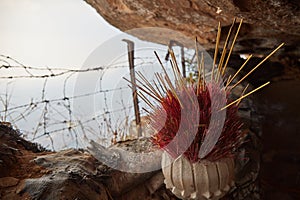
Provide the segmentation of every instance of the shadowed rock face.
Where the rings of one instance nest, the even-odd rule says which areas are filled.
[[[180,1],[172,0],[138,0],[86,0],[86,2],[96,9],[98,13],[104,17],[109,23],[123,31],[127,31],[135,28],[150,27],[156,27],[167,28],[178,31],[191,38],[197,36],[200,43],[207,49],[213,48],[219,20],[222,25],[222,29],[227,31],[234,17],[244,18],[244,22],[236,46],[235,51],[250,53],[254,52],[259,53],[266,53],[282,42],[286,42],[285,53],[299,54],[298,44],[300,43],[300,1],[296,0],[193,0],[184,0]],[[162,34],[154,29],[151,31],[130,32],[141,39],[157,43],[166,44],[170,41],[170,35],[166,34]]]

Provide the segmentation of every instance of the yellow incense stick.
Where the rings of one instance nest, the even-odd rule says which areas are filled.
[[[253,93],[269,84],[271,82],[268,82],[264,84],[248,93],[247,94],[242,96],[236,100],[227,105],[221,109],[221,111],[234,104],[238,102],[244,98],[248,96]]]

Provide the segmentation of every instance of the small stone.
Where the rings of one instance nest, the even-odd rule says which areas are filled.
[[[14,186],[18,184],[19,183],[19,179],[12,177],[2,177],[4,178],[0,178],[0,188],[4,188]]]

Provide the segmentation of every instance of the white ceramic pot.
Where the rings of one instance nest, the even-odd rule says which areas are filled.
[[[212,162],[205,160],[196,163],[192,163],[184,157],[182,155],[174,160],[172,160],[168,153],[164,152],[162,156],[162,169],[165,179],[165,183],[167,188],[171,190],[177,197],[183,199],[212,200],[216,200],[222,198],[234,185],[234,158],[225,158],[215,162]]]

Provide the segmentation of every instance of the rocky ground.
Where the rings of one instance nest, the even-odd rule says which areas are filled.
[[[175,199],[171,193],[163,187],[163,179],[161,171],[157,171],[141,174],[130,174],[114,170],[101,163],[90,154],[85,151],[71,149],[58,152],[53,152],[47,151],[39,146],[26,141],[20,137],[19,133],[11,128],[0,124],[0,199],[6,200],[29,199],[39,199],[43,200],[62,199],[97,199],[101,200],[110,199]],[[129,148],[133,143],[137,145],[136,141],[128,141],[121,144]],[[138,144],[150,143],[146,140],[138,142]]]

